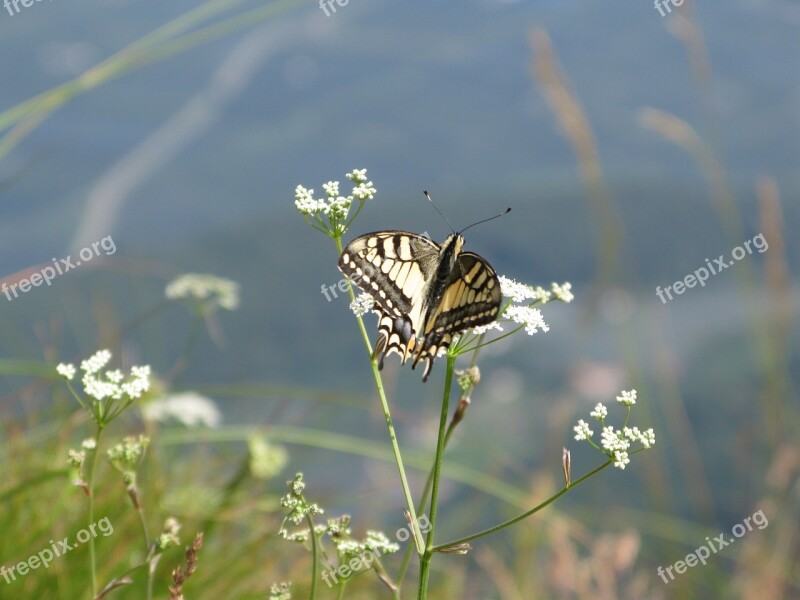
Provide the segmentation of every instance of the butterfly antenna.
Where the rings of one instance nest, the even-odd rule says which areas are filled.
[[[495,219],[503,216],[511,211],[511,207],[509,207],[499,214],[494,216],[477,222],[472,224],[461,231],[462,234],[470,228],[475,226]]]
[[[435,204],[427,191],[422,192],[433,207],[447,223],[455,235],[456,232],[449,220],[447,218],[440,210]]]

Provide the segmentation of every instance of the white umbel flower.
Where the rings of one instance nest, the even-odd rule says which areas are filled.
[[[501,288],[501,292],[505,297],[509,298],[513,301],[519,303],[534,299],[537,296],[535,290],[529,285],[523,284],[505,276],[502,275],[498,277]]]
[[[298,185],[295,190],[295,207],[300,214],[307,215],[318,213],[327,213],[327,203],[322,200],[316,200],[313,196],[314,190],[305,189],[302,185]]]
[[[510,305],[503,313],[503,317],[525,326],[525,331],[530,335],[534,335],[537,331],[541,331],[545,332],[549,331],[549,327],[545,322],[539,309],[516,305]]]
[[[59,363],[56,368],[57,373],[69,381],[70,381],[74,378],[76,371],[75,366],[71,364]]]
[[[349,306],[351,311],[358,317],[365,315],[374,307],[374,300],[370,294],[366,293],[362,293],[351,302]]]
[[[575,298],[571,291],[571,283],[567,282],[560,284],[554,282],[551,286],[551,291],[553,296],[557,299],[565,303],[569,303]]]
[[[355,169],[345,176],[354,183],[358,184],[367,182],[366,173],[367,169]]]
[[[211,306],[218,306],[227,310],[235,310],[239,305],[239,284],[232,280],[208,274],[200,274],[188,273],[180,276],[171,281],[165,288],[165,296],[170,300],[187,299],[201,301]]]
[[[144,420],[163,422],[173,419],[190,428],[202,426],[213,428],[218,427],[222,421],[222,416],[214,401],[195,392],[190,391],[161,397],[141,407]]]
[[[578,441],[589,439],[593,435],[593,431],[589,427],[588,422],[587,424],[583,419],[579,420],[577,425],[573,428],[575,432],[575,439]]]
[[[92,374],[96,373],[108,363],[112,355],[110,351],[106,349],[97,352],[89,358],[81,362],[80,369],[87,374]],[[65,365],[65,367],[70,367],[73,365]]]
[[[330,198],[335,198],[339,196],[339,181],[329,181],[322,186],[326,194]],[[302,188],[302,186],[298,186],[298,188]]]
[[[620,396],[617,396],[616,401],[623,405],[630,407],[636,403],[637,393],[635,389],[628,391],[622,391]]]
[[[486,325],[478,326],[473,328],[473,333],[476,335],[481,335],[486,333],[491,330],[496,330],[502,332],[503,330],[502,326],[496,321],[494,321]]]
[[[607,409],[602,403],[598,403],[595,408],[591,413],[590,411],[590,416],[594,417],[595,419],[600,420],[604,419],[607,415]]]

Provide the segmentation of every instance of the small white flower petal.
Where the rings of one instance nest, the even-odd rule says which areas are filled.
[[[551,291],[553,296],[557,299],[565,303],[569,303],[575,298],[571,291],[571,283],[567,282],[560,284],[560,285],[554,282],[551,286]]]
[[[222,421],[222,415],[213,400],[191,391],[161,397],[142,406],[142,415],[145,420],[163,422],[174,419],[188,428],[202,426],[211,428],[218,427]]]
[[[491,330],[496,330],[502,332],[503,330],[502,326],[496,320],[486,325],[475,327],[473,329],[473,333],[476,335],[482,335],[486,333]]]
[[[544,320],[541,311],[538,309],[525,306],[511,305],[506,308],[502,315],[505,318],[525,326],[525,332],[532,336],[538,331],[549,332],[549,327]]]
[[[589,427],[588,422],[587,424],[583,419],[579,420],[577,425],[572,428],[575,432],[575,440],[580,441],[588,439],[592,437],[593,431]]]
[[[349,306],[351,311],[358,317],[365,315],[374,308],[374,300],[370,294],[366,293],[362,293],[351,302]]]
[[[628,391],[622,391],[620,396],[617,396],[616,399],[620,404],[627,406],[631,406],[635,404],[637,397],[637,393],[635,389]]]
[[[604,419],[607,415],[607,409],[602,403],[598,403],[595,408],[589,415],[593,417],[598,420]]]
[[[57,365],[56,370],[57,373],[66,379],[70,381],[74,378],[76,372],[75,365],[70,364],[61,363]]]

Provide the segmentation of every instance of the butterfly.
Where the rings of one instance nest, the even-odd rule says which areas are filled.
[[[373,357],[380,356],[379,368],[383,368],[384,358],[391,353],[399,354],[404,365],[411,358],[413,370],[422,360],[426,363],[422,380],[427,382],[434,360],[439,352],[447,349],[456,335],[464,330],[493,322],[498,314],[502,297],[497,273],[487,261],[475,253],[463,251],[464,237],[455,231],[441,246],[425,236],[405,231],[390,230],[369,233],[356,238],[345,247],[338,261],[338,268],[374,300],[374,310],[378,315],[378,334]]]

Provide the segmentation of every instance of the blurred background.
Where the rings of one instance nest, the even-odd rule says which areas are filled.
[[[523,524],[477,541],[468,556],[436,556],[431,595],[436,598],[800,598],[800,446],[798,440],[798,225],[800,221],[800,3],[788,0],[738,0],[657,8],[649,2],[571,0],[527,2],[476,0],[455,5],[352,0],[321,9],[317,2],[54,0],[0,12],[0,274],[7,285],[110,235],[117,249],[13,299],[0,295],[4,532],[0,562],[10,565],[81,526],[86,503],[64,473],[66,452],[91,431],[52,369],[110,346],[119,365],[150,363],[164,393],[190,390],[212,399],[223,416],[215,437],[172,423],[151,431],[154,445],[141,484],[155,528],[169,514],[184,522],[184,542],[204,528],[207,541],[186,598],[264,598],[271,582],[292,580],[297,599],[308,594],[309,553],[277,537],[284,481],[303,470],[309,496],[334,514],[352,514],[354,536],[378,528],[390,534],[405,525],[403,498],[363,345],[343,294],[328,301],[320,288],[339,282],[334,243],[306,226],[292,203],[296,184],[315,189],[361,167],[378,188],[344,240],[381,228],[424,232],[442,242],[451,230],[422,198],[426,188],[457,229],[512,206],[512,215],[469,231],[467,248],[487,258],[499,273],[536,286],[569,280],[576,300],[542,308],[551,331],[491,346],[479,359],[482,379],[447,452],[437,541],[460,537],[527,510],[562,487],[561,447],[572,449],[573,480],[601,463],[602,457],[573,440],[572,424],[626,388],[639,391],[633,424],[656,429],[657,445],[622,471],[609,468]],[[413,491],[420,491],[435,448],[444,364],[437,363],[428,384],[392,357],[383,371]],[[239,309],[216,311],[198,325],[184,305],[164,299],[165,284],[184,272],[215,274],[240,283]],[[85,598],[85,548],[12,584],[0,583],[0,598]],[[104,581],[129,568],[137,522],[113,473],[100,473],[109,482],[98,497],[120,532],[100,549]],[[656,573],[760,509],[770,522],[666,585]],[[665,304],[655,293],[761,233],[769,245]],[[249,426],[269,440],[275,469],[262,479],[247,471]],[[390,597],[372,573],[354,579],[346,598]],[[183,553],[177,548],[159,567],[160,598]],[[139,433],[143,423],[132,413],[114,434]],[[113,597],[142,598],[139,581]],[[414,597],[415,563],[402,596]]]

